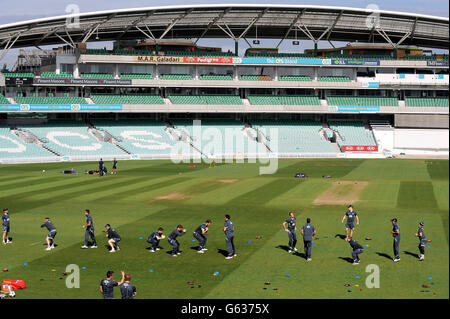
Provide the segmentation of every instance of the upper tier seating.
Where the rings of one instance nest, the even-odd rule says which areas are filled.
[[[193,80],[193,79],[192,75],[188,74],[164,74],[160,76],[161,81],[162,80]]]
[[[390,60],[394,59],[392,56],[388,55],[365,54],[335,54],[331,53],[325,55],[325,58],[338,59],[343,59],[347,60],[347,59],[368,60]]]
[[[9,100],[6,98],[5,98],[3,94],[0,94],[0,104],[11,104]]]
[[[243,81],[272,81],[273,79],[271,76],[267,75],[241,75],[240,80]]]
[[[292,75],[288,75],[286,76],[280,76],[280,81],[312,81],[311,77],[310,76]]]
[[[323,82],[350,82],[350,78],[346,76],[322,76],[318,78],[318,81]]]
[[[101,73],[83,73],[82,75],[81,73],[81,78],[86,79],[114,79],[114,75],[113,74]]]
[[[120,77],[122,79],[134,79],[147,80],[151,80],[153,79],[153,75],[151,74],[121,74]]]
[[[317,96],[248,96],[248,99],[252,105],[315,105],[320,106],[320,101]]]
[[[200,80],[233,80],[231,75],[201,75],[200,78]]]
[[[165,103],[162,97],[158,95],[106,95],[94,94],[90,96],[94,103],[101,104],[165,104]]]
[[[387,106],[394,107],[398,106],[398,102],[397,98],[393,97],[371,96],[329,96],[327,99],[329,105],[350,106]]]
[[[449,107],[449,98],[447,97],[425,98],[415,97],[406,97],[405,99],[405,103],[407,107]]]
[[[35,76],[35,74],[28,72],[2,72],[5,78],[34,78]]]
[[[239,96],[229,95],[170,95],[169,98],[173,104],[201,104],[222,105],[243,105],[242,101]]]
[[[192,52],[188,51],[178,51],[170,50],[165,52],[166,57],[167,56],[176,56],[197,57],[235,57],[235,54],[231,52],[226,52],[206,51],[196,51]]]
[[[366,130],[363,122],[351,121],[329,121],[329,127],[333,130],[337,131],[343,140],[341,141],[338,140],[338,145],[341,146],[349,145],[350,146],[373,146],[377,145],[372,132],[370,130]]]
[[[41,75],[41,77],[46,78],[65,78],[69,79],[74,78],[73,74],[69,74],[62,72],[60,74],[56,74],[56,72],[43,72]]]
[[[49,96],[47,97],[36,97],[32,96],[34,97],[16,97],[15,99],[18,104],[53,104],[57,105],[66,104],[88,104],[87,102],[84,98],[80,97],[53,97]]]
[[[316,57],[312,54],[300,53],[249,53],[248,52],[247,57],[255,57],[274,58],[314,58]]]

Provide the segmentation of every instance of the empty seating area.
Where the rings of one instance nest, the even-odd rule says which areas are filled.
[[[436,57],[438,56],[432,55],[408,55],[403,57],[404,60],[421,61],[428,61],[445,60],[449,60],[449,56],[447,55],[445,55],[441,58]]]
[[[65,104],[63,105],[74,104],[87,104],[87,102],[84,98],[80,97],[58,97],[50,96],[44,97],[34,96],[32,97],[16,97],[15,99],[18,104],[36,104],[41,105],[45,104],[56,105],[60,105]]]
[[[178,51],[170,50],[165,52],[166,57],[167,56],[176,56],[197,57],[233,57],[237,56],[234,53],[230,52],[210,51]]]
[[[449,98],[447,97],[424,98],[416,97],[406,97],[405,100],[405,105],[408,107],[449,107]]]
[[[315,105],[320,106],[320,99],[316,96],[271,96],[265,96],[261,95],[259,96],[248,96],[248,99],[252,105]]]
[[[10,101],[9,100],[5,98],[3,94],[0,94],[0,105],[3,104],[10,104]]]
[[[35,76],[35,74],[30,72],[2,72],[5,78],[34,78]]]
[[[103,73],[83,73],[82,75],[81,73],[81,78],[84,79],[114,79],[114,75],[113,74]]]
[[[338,59],[347,59],[368,60],[390,60],[394,59],[392,56],[388,55],[365,54],[327,54],[326,53],[325,58]]]
[[[59,78],[68,79],[73,78],[73,74],[69,74],[62,72],[58,74],[55,72],[42,72],[41,77],[44,78]]]
[[[329,96],[327,99],[329,105],[348,106],[383,106],[396,107],[398,106],[398,102],[397,98],[393,97],[371,96]]]
[[[337,153],[336,149],[329,141],[322,139],[319,133],[322,128],[322,123],[310,121],[297,121],[291,120],[269,121],[256,120],[251,121],[252,127],[260,129],[270,141],[269,148],[270,146],[271,151],[283,154],[314,153]],[[276,134],[278,135],[278,139],[271,135]]]
[[[200,80],[225,80],[229,81],[233,80],[231,75],[201,75],[200,78]]]
[[[153,75],[151,74],[121,74],[120,77],[122,79],[132,79],[147,80],[151,80],[153,79]]]
[[[193,79],[192,75],[188,74],[162,74],[160,77],[161,80],[193,80]]]
[[[165,104],[165,103],[162,97],[158,95],[116,95],[108,94],[110,95],[104,94],[106,95],[93,94],[95,95],[91,95],[91,99],[98,104]]]
[[[312,81],[311,77],[309,76],[302,76],[290,75],[288,76],[280,76],[280,81]]]
[[[197,104],[226,105],[243,105],[242,101],[239,96],[229,95],[170,95],[169,98],[173,104],[190,104],[194,105]]]
[[[267,75],[241,75],[240,80],[245,81],[272,81],[273,79],[271,76]]]
[[[323,82],[350,82],[350,78],[346,76],[322,76],[318,78],[318,81]]]
[[[172,147],[175,143],[165,131],[166,126],[165,123],[157,121],[123,121],[119,122],[103,121],[98,121],[93,123],[97,130],[103,130],[116,139],[118,145],[131,154],[146,155],[162,155],[169,156],[171,152]]]
[[[363,122],[353,121],[329,121],[329,127],[333,130],[338,132],[342,140],[337,140],[339,146],[373,146],[377,145],[373,135],[372,131],[366,129]]]
[[[275,58],[314,58],[316,57],[312,54],[300,53],[249,53],[248,52],[247,57],[256,57]]]

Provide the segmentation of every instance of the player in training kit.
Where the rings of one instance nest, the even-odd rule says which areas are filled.
[[[112,170],[111,174],[116,174],[117,170],[117,162],[116,158],[114,158],[113,163]]]
[[[150,250],[149,251],[153,253],[154,252],[161,249],[159,247],[160,240],[164,239],[165,237],[163,234],[163,228],[160,227],[157,231],[150,234],[148,238],[147,237],[147,242],[151,244],[152,246]]]
[[[397,223],[397,218],[395,218],[391,220],[393,225],[393,229],[391,232],[393,236],[394,240],[393,245],[394,254],[394,258],[393,261],[396,262],[400,261],[399,251],[400,237],[400,229]]]
[[[55,248],[54,245],[54,239],[57,233],[57,229],[56,228],[47,216],[44,221],[45,221],[44,224],[41,225],[41,228],[46,227],[49,232],[46,238],[46,241],[48,246],[45,250],[49,251]]]
[[[230,218],[231,218],[229,214],[225,215],[225,219],[224,230],[227,247],[228,251],[228,256],[224,259],[232,259],[232,258],[237,256],[235,249],[234,242],[234,225]]]
[[[347,217],[346,230],[346,238],[353,237],[353,231],[355,226],[354,222],[356,218],[357,225],[359,225],[359,218],[352,205],[348,205],[348,210],[344,216],[342,220],[342,222],[343,224],[345,220]],[[349,233],[349,229],[350,231],[350,236]]]
[[[105,225],[105,226],[107,234],[106,236],[109,240],[108,239],[108,243],[111,248],[110,253],[113,253],[120,250],[118,243],[121,239],[120,235],[114,230],[116,229],[111,228],[110,224]]]
[[[102,280],[100,283],[100,292],[102,295],[104,300],[105,299],[114,299],[114,287],[119,286],[120,286],[124,283],[125,275],[123,271],[121,271],[122,277],[121,281],[119,282],[114,281],[113,278],[114,272],[112,271],[108,271],[106,275],[107,278]]]
[[[364,248],[358,243],[351,238],[353,237],[348,237],[347,240],[352,248],[352,255],[353,261],[354,259],[353,265],[357,265],[360,263],[359,254],[363,253],[364,252]]]
[[[425,257],[425,246],[427,242],[427,239],[425,235],[424,230],[423,228],[424,224],[423,222],[420,222],[418,228],[418,232],[414,235],[419,238],[420,242],[419,243],[420,258],[418,259],[421,261],[423,261]]]
[[[301,231],[302,237],[303,235],[305,257],[307,261],[311,261],[312,243],[313,238],[316,234],[316,231],[313,225],[310,224],[311,220],[308,217],[306,221],[307,223],[302,227]]]
[[[297,251],[296,245],[297,241],[297,236],[296,219],[294,215],[294,213],[290,212],[289,214],[289,218],[282,224],[284,228],[285,231],[288,232],[289,242],[289,248],[288,253],[290,253],[293,251]]]
[[[171,255],[173,256],[171,257],[176,257],[182,253],[179,250],[180,245],[176,238],[185,234],[187,230],[182,228],[184,227],[182,225],[178,225],[176,229],[169,235],[168,240],[173,249]]]
[[[7,244],[11,243],[11,241],[9,241],[10,227],[10,218],[8,209],[4,208],[6,209],[3,209],[2,222],[3,233],[2,244],[6,245]]]
[[[92,216],[90,215],[90,211],[91,210],[87,209],[83,212],[86,217],[86,224],[82,226],[83,229],[87,229],[85,231],[85,242],[83,246],[81,248],[85,249],[88,248],[89,240],[90,239],[92,239],[92,244],[91,248],[97,248],[96,238],[95,237],[94,230],[94,226]]]
[[[99,162],[99,176],[102,177],[104,173],[104,163],[102,159],[102,157]]]
[[[125,281],[120,287],[122,298],[123,299],[135,299],[133,298],[137,295],[136,288],[133,284],[130,283],[131,279],[131,275],[128,273],[126,274],[125,275]]]
[[[204,253],[204,251],[207,251],[206,244],[207,241],[206,234],[208,231],[211,224],[211,220],[206,220],[205,223],[201,224],[194,232],[193,234],[194,238],[198,240],[199,244],[198,254],[199,253]]]

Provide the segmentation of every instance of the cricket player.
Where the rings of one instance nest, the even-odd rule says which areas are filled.
[[[199,244],[199,248],[197,252],[200,253],[204,253],[204,251],[207,251],[206,244],[207,241],[206,234],[208,231],[211,224],[211,220],[206,220],[205,223],[201,224],[194,232],[193,234],[194,238],[198,240]]]
[[[418,228],[418,232],[414,235],[419,238],[420,242],[418,247],[420,252],[420,256],[419,260],[422,261],[424,260],[425,256],[425,246],[427,242],[427,239],[425,235],[424,230],[423,228],[424,224],[423,222],[420,222]]]
[[[125,275],[125,281],[120,287],[122,298],[123,299],[135,299],[133,298],[137,295],[136,288],[133,284],[130,283],[131,279],[131,275],[128,273],[126,274]]]
[[[297,251],[296,245],[297,241],[297,236],[296,219],[294,215],[294,213],[290,212],[289,214],[289,218],[282,224],[284,229],[288,234],[289,240],[289,248],[288,253],[292,253],[292,251]]]
[[[41,228],[46,227],[49,232],[46,238],[46,241],[48,246],[45,251],[49,251],[55,248],[54,245],[54,239],[57,233],[57,229],[56,228],[47,216],[44,220],[44,224],[41,225]]]
[[[343,224],[345,220],[347,217],[346,230],[346,235],[347,239],[353,237],[353,231],[355,226],[354,222],[356,218],[357,225],[359,225],[359,218],[352,205],[349,205],[348,207],[348,211],[347,211],[342,220],[342,222]],[[349,229],[350,231],[350,236],[349,233]]]
[[[115,157],[113,160],[113,163],[112,170],[111,174],[116,174],[117,168],[117,161]]]
[[[93,242],[91,248],[97,248],[96,238],[95,237],[94,230],[94,226],[92,216],[90,215],[90,211],[91,210],[87,209],[83,212],[86,217],[86,224],[82,226],[83,229],[87,229],[85,231],[85,242],[83,246],[80,248],[84,249],[88,249],[89,239],[92,239]]]
[[[120,235],[114,230],[116,229],[111,228],[110,224],[106,224],[105,226],[107,234],[106,233],[106,237],[110,240],[108,240],[108,243],[111,248],[110,253],[113,253],[120,250],[118,243],[121,239]]]
[[[147,237],[147,242],[151,244],[152,246],[150,250],[148,250],[152,253],[161,249],[159,247],[160,240],[164,239],[165,237],[163,234],[163,228],[159,227],[157,231],[150,234],[148,238]]]
[[[102,157],[99,162],[99,173],[100,177],[103,176],[104,168],[104,163],[102,159]]]
[[[353,265],[357,265],[360,263],[359,254],[363,253],[364,252],[364,248],[358,243],[350,237],[348,237],[347,240],[352,248],[353,249],[352,253],[352,257],[354,261],[353,264]]]
[[[228,251],[228,256],[224,259],[232,259],[233,257],[237,257],[234,244],[234,229],[235,231],[234,225],[231,219],[230,215],[226,214],[228,215],[225,215],[225,219],[224,230],[227,247]]]
[[[391,232],[394,239],[393,245],[394,257],[393,261],[396,262],[400,261],[399,251],[400,237],[400,229],[397,222],[397,218],[393,218],[391,221],[393,226],[393,230]]]
[[[304,245],[304,250],[306,258],[307,261],[311,261],[312,243],[313,238],[316,234],[315,226],[311,225],[311,221],[310,218],[307,218],[306,223],[301,229],[301,233],[303,237]]]
[[[173,256],[171,257],[176,257],[182,253],[179,250],[180,245],[176,238],[185,234],[187,230],[182,228],[184,227],[182,225],[178,225],[176,229],[169,235],[168,240],[173,249],[171,255]]]
[[[121,281],[119,283],[113,280],[114,271],[108,271],[106,275],[107,278],[102,280],[100,283],[100,292],[102,295],[104,300],[105,299],[114,299],[114,287],[122,285],[124,281],[125,277],[125,273],[121,270],[122,277]]]
[[[10,227],[10,221],[9,212],[7,208],[3,209],[2,221],[3,233],[2,244],[6,245],[7,244],[11,243],[11,241],[9,241]]]

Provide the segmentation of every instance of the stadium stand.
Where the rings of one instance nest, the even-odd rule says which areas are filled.
[[[131,154],[143,155],[166,156],[170,155],[171,149],[175,142],[173,141],[165,131],[166,126],[163,122],[151,121],[123,121],[119,122],[103,121],[98,121],[93,123],[96,129],[103,130],[115,138],[117,144]]]
[[[89,131],[87,125],[83,123],[69,122],[70,123],[60,122],[62,123],[55,122],[42,125],[21,125],[20,128],[30,132],[43,141],[45,146],[61,156],[68,156],[85,158],[90,156],[95,157],[121,155],[125,154],[121,150],[110,143],[97,140]]]
[[[200,80],[229,80],[229,81],[233,80],[231,75],[201,75],[200,78]]]
[[[197,57],[233,57],[237,56],[233,53],[231,52],[227,52],[207,51],[192,51],[194,52],[188,51],[176,51],[170,50],[165,52],[166,57],[167,56],[176,56]]]
[[[13,159],[40,158],[47,159],[52,158],[56,158],[56,156],[38,145],[34,143],[27,143],[23,141],[12,132],[10,127],[0,126],[0,159],[4,160]]]
[[[372,132],[366,129],[363,122],[355,121],[329,121],[329,127],[333,130],[337,132],[341,138],[336,141],[340,147],[347,145],[356,146],[373,146],[377,145]]]
[[[5,98],[3,94],[0,94],[0,104],[11,104],[9,100]]]
[[[5,78],[34,78],[35,76],[35,74],[30,72],[2,72]]]
[[[31,97],[16,97],[15,99],[18,104],[48,104],[52,105],[71,104],[87,104],[87,102],[84,98],[80,97],[56,97],[52,96],[42,97],[35,96]]]
[[[318,78],[318,81],[323,82],[350,82],[350,78],[345,76],[322,76]]]
[[[73,78],[73,74],[69,74],[62,72],[59,74],[58,74],[55,72],[43,72],[41,75],[42,78]]]
[[[243,105],[242,101],[239,96],[229,95],[170,95],[169,98],[173,104],[201,104],[222,105]]]
[[[280,76],[280,81],[312,81],[311,77],[309,76],[300,76],[290,75],[288,76]]]
[[[188,74],[164,74],[160,76],[161,81],[162,80],[191,80],[193,79],[192,75]]]
[[[114,79],[114,75],[110,74],[102,73],[83,73],[82,75],[81,73],[81,78],[86,79]]]
[[[245,81],[271,81],[274,79],[270,76],[266,75],[242,75],[240,78],[240,80]]]
[[[262,130],[271,141],[270,148],[273,152],[277,152],[283,154],[306,153],[336,153],[337,149],[329,141],[322,139],[319,133],[322,128],[321,122],[306,121],[283,120],[277,121],[269,121],[256,120],[251,121],[252,127]],[[277,144],[272,141],[271,130],[269,129],[274,129],[278,130],[278,150],[275,149]]]
[[[387,106],[394,107],[398,106],[398,102],[397,98],[392,97],[372,96],[329,96],[327,99],[329,105],[350,106]]]
[[[98,95],[94,94],[90,96],[93,101],[98,104],[165,104],[165,103],[162,97],[158,95]]]
[[[449,98],[443,97],[429,98],[407,97],[405,99],[405,105],[408,107],[449,107]]]
[[[383,55],[363,54],[335,54],[331,53],[325,55],[325,58],[340,59],[344,59],[371,60],[391,60],[395,59],[392,56],[388,55]]]
[[[403,57],[404,60],[421,61],[433,61],[440,60],[434,55],[408,55]],[[443,60],[449,60],[448,55],[444,55],[442,59]]]
[[[249,53],[245,56],[250,57],[255,57],[274,58],[314,58],[316,57],[312,54],[300,53]]]
[[[320,105],[320,99],[316,96],[248,96],[248,99],[252,105]]]
[[[132,79],[149,80],[153,80],[153,75],[151,74],[121,74],[120,77],[122,79]]]

